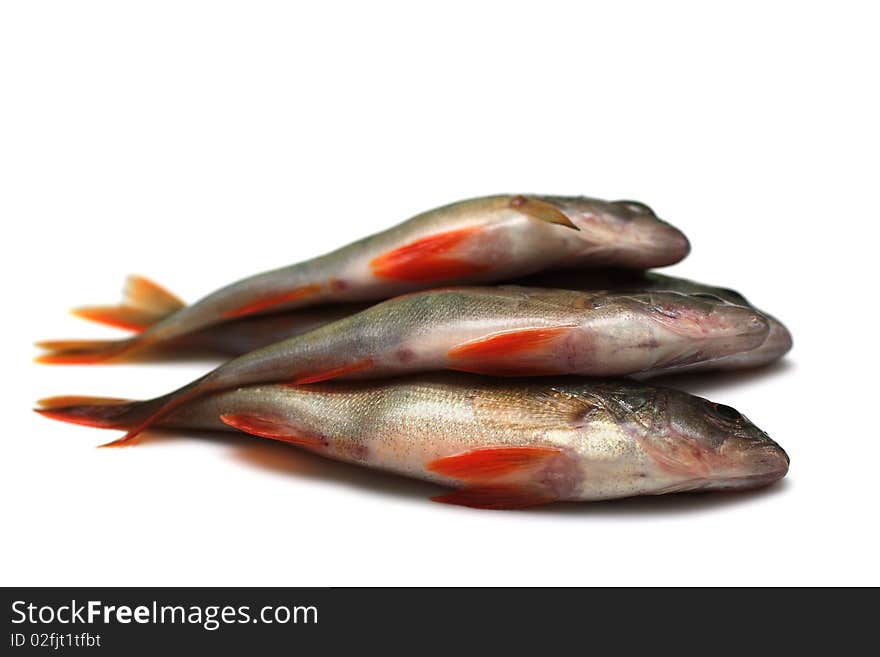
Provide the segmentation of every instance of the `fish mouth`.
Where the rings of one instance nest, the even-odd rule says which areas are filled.
[[[768,443],[763,443],[757,446],[748,448],[742,451],[736,463],[730,468],[706,481],[702,488],[706,490],[743,490],[768,486],[782,479],[788,472],[790,465],[790,458],[783,448],[768,439]]]
[[[660,219],[656,219],[656,226],[654,227],[655,241],[658,245],[657,250],[665,254],[668,260],[665,264],[673,264],[682,260],[690,253],[691,249],[690,241],[684,233],[670,224]]]
[[[782,479],[788,473],[790,462],[789,454],[767,436],[759,440],[733,435],[723,441],[718,450],[684,449],[667,453],[662,450],[647,448],[648,453],[661,468],[674,477],[673,482],[659,491],[660,493],[729,490],[745,490],[766,487]],[[687,446],[688,440],[679,435],[682,444]]]
[[[763,475],[741,475],[709,480],[703,479],[695,479],[677,483],[658,490],[655,494],[725,491],[749,491],[768,487],[776,483],[784,477],[785,472],[777,476]]]
[[[670,223],[662,219],[649,207],[639,202],[622,200],[608,203],[609,212],[605,216],[606,221],[623,227],[622,230],[630,240],[634,258],[639,258],[639,254],[648,254],[655,267],[673,264],[683,259],[690,253],[691,245],[685,234]]]

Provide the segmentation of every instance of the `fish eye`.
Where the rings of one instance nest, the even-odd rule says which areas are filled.
[[[629,412],[636,412],[643,408],[649,401],[647,396],[638,394],[631,394],[624,397],[619,400],[620,405]]]
[[[612,205],[617,205],[622,207],[634,214],[640,214],[647,215],[652,217],[656,216],[652,209],[648,206],[637,201],[622,200],[620,201],[615,201]]]
[[[713,412],[722,419],[732,422],[738,421],[743,418],[740,413],[735,409],[729,406],[722,404],[709,404]]]

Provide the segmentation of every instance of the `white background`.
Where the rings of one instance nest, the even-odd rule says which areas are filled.
[[[4,2],[0,11],[0,212],[4,276],[1,584],[12,585],[879,584],[877,531],[878,400],[875,266],[878,222],[878,22],[868,3],[602,3],[352,3],[175,2]],[[160,437],[128,450],[94,450],[109,434],[45,420],[29,410],[39,396],[70,393],[149,398],[205,372],[210,363],[56,368],[32,364],[35,339],[119,335],[67,316],[69,306],[115,301],[127,272],[149,274],[190,301],[242,276],[307,258],[454,199],[499,192],[535,192],[640,199],[687,232],[695,250],[673,273],[737,288],[790,325],[797,345],[784,363],[761,373],[682,379],[677,385],[739,408],[781,443],[793,458],[786,482],[761,493],[648,499],[517,512],[486,512],[432,504],[430,486],[322,460],[257,438]]]

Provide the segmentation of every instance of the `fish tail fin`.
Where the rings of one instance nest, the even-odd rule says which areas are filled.
[[[92,321],[118,328],[139,332],[143,331],[184,307],[185,303],[178,297],[150,279],[136,275],[132,275],[127,278],[123,293],[123,302],[115,306],[88,306],[76,308],[71,311],[74,315]]]
[[[141,420],[149,411],[144,402],[114,398],[78,396],[59,396],[39,400],[35,412],[51,419],[86,426],[111,429],[125,429]]]
[[[166,314],[177,311],[186,305],[179,297],[157,283],[145,277],[137,275],[130,275],[126,280],[124,291],[125,302],[129,305]]]
[[[92,427],[108,429],[119,429],[127,431],[124,436],[100,446],[105,447],[127,446],[135,444],[135,437],[193,397],[198,395],[199,391],[190,391],[198,381],[178,391],[149,400],[139,401],[103,397],[69,396],[51,397],[39,400],[35,412],[51,419]]]
[[[48,352],[35,358],[36,362],[46,364],[91,364],[113,360],[117,361],[126,356],[141,342],[135,338],[120,340],[76,340],[46,341],[37,343],[37,347],[44,348]]]
[[[119,438],[103,445],[100,447],[119,447],[133,445],[136,437],[187,402],[212,390],[210,383],[206,385],[211,374],[209,373],[179,389],[163,396],[150,400],[138,403],[137,409],[129,417],[132,421],[125,426],[119,427],[127,430],[126,434]]]
[[[85,306],[72,309],[71,313],[80,318],[115,328],[137,332],[141,332],[168,316],[158,314],[139,308],[121,304],[116,306]]]

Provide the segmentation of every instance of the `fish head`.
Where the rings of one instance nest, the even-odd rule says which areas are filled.
[[[682,232],[659,218],[650,207],[635,201],[607,201],[585,197],[560,197],[546,196],[539,198],[561,211],[594,253],[596,264],[602,264],[603,253],[608,255],[608,263],[623,267],[644,268],[673,264],[684,258],[690,252],[690,244]]]
[[[751,308],[697,295],[663,291],[612,295],[606,297],[613,303],[627,306],[631,317],[630,327],[642,327],[654,336],[652,343],[658,349],[654,355],[654,369],[678,366],[740,353],[756,348],[766,340],[769,330],[768,320],[760,313]]]
[[[737,355],[725,361],[725,368],[753,367],[769,363],[780,358],[790,351],[793,345],[792,335],[783,323],[771,315],[758,311],[768,326],[767,338],[758,346],[748,351]],[[681,279],[677,279],[686,285],[679,289],[670,286],[670,289],[684,293],[696,299],[701,299],[714,303],[719,303],[755,309],[742,294],[733,289],[710,286]],[[649,274],[657,278],[672,279],[661,275]]]
[[[670,492],[700,490],[747,489],[769,485],[785,476],[789,467],[789,458],[784,450],[765,433],[734,408],[675,390],[660,388],[651,409],[653,413],[649,419],[642,417],[639,423],[638,442],[655,469],[653,479],[659,488],[654,492]]]

